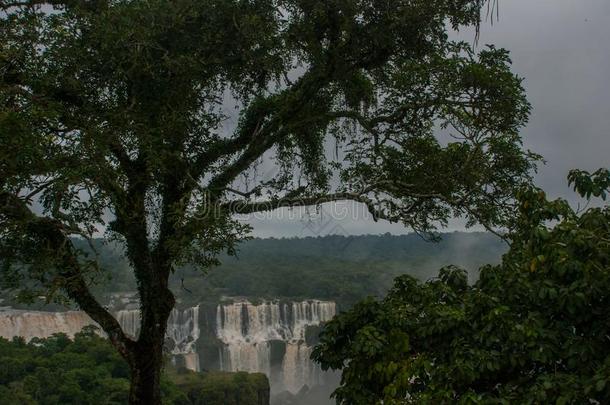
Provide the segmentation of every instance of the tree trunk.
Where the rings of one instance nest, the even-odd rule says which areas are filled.
[[[168,280],[171,273],[174,256],[167,246],[167,233],[171,233],[171,221],[168,226],[165,204],[159,237],[152,252],[150,248],[150,242],[147,237],[147,226],[145,202],[146,191],[148,186],[146,177],[133,172],[129,177],[130,184],[126,209],[118,212],[114,226],[116,231],[125,236],[127,247],[127,255],[130,260],[137,281],[140,304],[140,329],[137,341],[133,344],[127,359],[131,370],[131,385],[129,401],[130,405],[161,405],[161,372],[163,364],[163,349],[168,318],[175,304],[175,298],[168,286]]]
[[[154,339],[146,339],[137,343],[133,354],[132,361],[130,365],[131,371],[131,387],[130,391],[129,404],[134,405],[161,405],[161,396],[160,381],[163,362],[163,338],[159,339],[158,337]],[[141,331],[141,335],[146,331]]]
[[[132,349],[129,362],[131,370],[131,386],[129,402],[132,405],[161,405],[161,386],[160,382],[163,364],[163,351],[168,319],[175,302],[173,295],[169,289],[164,285],[165,281],[161,281],[162,286],[158,285],[143,294],[141,291],[141,320],[139,336]]]

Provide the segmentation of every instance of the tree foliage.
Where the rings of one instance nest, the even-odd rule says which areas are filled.
[[[57,334],[44,339],[36,338],[27,343],[21,338],[14,338],[11,342],[0,337],[0,359],[3,365],[0,369],[0,397],[3,405],[117,405],[127,403],[129,395],[129,366],[106,339],[98,336],[93,328],[87,327],[72,339],[63,334]],[[164,405],[261,405],[268,402],[269,380],[262,374],[208,372],[197,373],[184,369],[176,369],[168,364],[163,375],[161,390]]]
[[[519,78],[511,73],[508,52],[491,46],[477,53],[468,44],[449,41],[447,27],[478,26],[484,0],[384,1],[370,0],[141,1],[3,0],[0,36],[0,226],[0,251],[5,269],[17,287],[42,289],[50,299],[65,294],[101,325],[115,346],[131,365],[134,388],[133,400],[157,402],[162,343],[167,318],[175,302],[167,280],[177,264],[191,262],[206,267],[215,263],[218,252],[230,251],[249,231],[234,215],[341,200],[363,203],[375,218],[402,223],[424,233],[457,214],[490,227],[507,223],[515,190],[528,181],[535,156],[523,151],[518,132],[530,112]],[[142,333],[137,343],[126,337],[115,320],[93,297],[87,287],[100,271],[94,257],[85,257],[72,243],[70,236],[90,237],[100,231],[125,241],[127,256],[137,280],[142,310]],[[230,125],[223,99],[236,106],[237,123]],[[449,141],[439,138],[435,126]]]
[[[129,369],[127,364],[107,341],[89,330],[76,335],[73,342],[66,335],[58,334],[46,339],[33,339],[29,344],[19,338],[14,338],[12,342],[0,338],[0,355],[3,365],[0,380],[0,395],[4,404],[122,404],[127,401],[129,393]]]
[[[422,284],[409,276],[399,277],[387,297],[383,301],[366,300],[333,320],[325,328],[314,356],[324,367],[343,370],[342,383],[335,396],[342,403],[502,403],[555,403],[559,404],[606,403],[610,400],[610,351],[608,343],[610,320],[607,309],[610,302],[610,206],[591,208],[581,213],[574,212],[564,200],[548,201],[541,190],[532,188],[522,192],[516,230],[511,237],[512,246],[500,265],[483,267],[477,282],[469,287],[464,271],[454,267],[443,268],[438,278]],[[602,169],[593,175],[580,171],[570,172],[570,181],[582,195],[604,195],[608,190],[609,171]]]

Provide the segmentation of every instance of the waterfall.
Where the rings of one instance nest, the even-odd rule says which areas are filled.
[[[83,327],[90,325],[96,325],[96,323],[83,312],[79,311],[55,312],[12,310],[13,309],[0,311],[0,337],[11,339],[16,336],[23,337],[26,341],[30,341],[33,337],[46,338],[56,333],[64,333],[70,337],[74,337],[76,333],[80,332]]]
[[[140,310],[119,310],[115,316],[125,334],[129,336],[134,339],[138,336],[139,332],[140,322]]]
[[[192,354],[196,353],[195,343],[200,338],[199,319],[199,305],[182,311],[173,309],[168,320],[168,324],[166,336],[175,343],[171,354]],[[198,371],[199,369],[197,360],[197,368],[194,370]]]
[[[263,372],[269,376],[273,391],[288,390],[295,393],[304,385],[312,386],[321,383],[322,371],[310,360],[311,348],[306,342],[306,329],[331,319],[336,314],[336,308],[333,302],[313,300],[289,303],[267,302],[256,305],[244,300],[217,306],[216,325],[217,336],[225,345],[220,361],[222,370],[229,371]],[[283,343],[284,351],[278,373],[273,373],[272,354],[272,344],[278,341]]]
[[[169,317],[166,334],[168,348],[174,363],[199,372],[202,366],[213,369],[219,368],[224,371],[262,372],[268,376],[274,393],[286,390],[296,393],[305,385],[312,386],[322,383],[323,374],[320,368],[310,360],[312,348],[307,342],[307,329],[329,320],[337,313],[334,302],[311,300],[296,302],[286,302],[270,301],[254,304],[246,300],[238,300],[231,303],[209,307],[209,312],[202,308],[200,317],[200,306],[183,309],[173,309]],[[11,310],[0,310],[0,336],[9,339],[15,336],[22,336],[28,341],[35,337],[45,338],[55,333],[64,333],[72,337],[87,325],[97,325],[85,313],[80,311],[52,312]],[[138,337],[140,326],[140,311],[136,309],[123,309],[115,312],[116,318],[126,334],[134,338]],[[197,348],[197,341],[201,338],[204,346]],[[215,335],[218,341],[212,342]],[[200,365],[200,357],[204,363]]]
[[[172,309],[167,324],[166,337],[173,345],[169,352],[174,356],[181,355],[184,359],[186,368],[196,371],[200,371],[199,359],[195,345],[200,336],[199,319],[199,305],[185,310]],[[124,332],[134,338],[138,337],[140,325],[140,311],[136,309],[132,310],[121,310],[116,313],[116,317]]]
[[[294,393],[298,392],[305,383],[310,387],[322,383],[322,369],[310,360],[310,356],[313,348],[302,343],[288,343],[286,347],[286,351],[282,365],[282,373],[283,385],[285,389]]]

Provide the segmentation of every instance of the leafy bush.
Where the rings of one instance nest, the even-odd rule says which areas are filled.
[[[478,282],[469,287],[464,270],[452,266],[444,268],[437,279],[422,283],[409,276],[399,276],[384,301],[364,300],[326,325],[313,356],[325,367],[343,370],[341,386],[336,391],[336,398],[343,403],[392,404],[406,403],[429,404],[462,403],[527,404],[554,403],[559,404],[610,403],[610,260],[610,206],[591,208],[582,213],[574,212],[564,200],[548,201],[540,189],[527,189],[520,194],[520,209],[511,238],[511,249],[503,258],[502,265],[482,267]],[[570,181],[581,195],[605,197],[610,181],[610,171],[601,169],[592,176],[585,172],[571,172]]]

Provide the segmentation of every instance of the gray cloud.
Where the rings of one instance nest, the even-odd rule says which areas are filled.
[[[533,109],[530,122],[523,132],[525,146],[543,155],[547,162],[540,170],[536,180],[552,197],[562,197],[576,201],[566,186],[566,175],[571,168],[580,168],[590,170],[610,166],[610,81],[607,76],[610,69],[610,4],[607,0],[539,0],[535,1],[511,0],[501,2],[500,21],[491,26],[486,23],[482,30],[482,42],[495,44],[511,51],[515,71],[525,79],[525,87]]]

